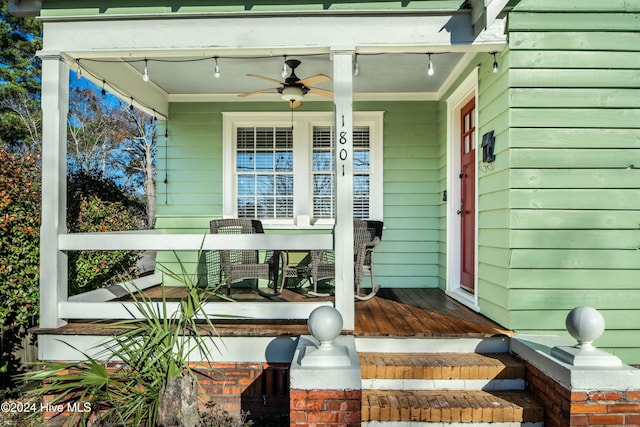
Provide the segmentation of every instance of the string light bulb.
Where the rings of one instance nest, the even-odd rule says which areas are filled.
[[[130,104],[129,108],[132,112],[134,110],[134,106],[133,104],[134,100],[132,96],[130,99]]]
[[[358,59],[358,54],[356,54],[355,57],[353,69],[353,74],[354,76],[358,76],[360,72],[359,64]]]
[[[106,96],[106,88],[105,90],[106,81],[104,80],[102,81],[102,85],[101,94],[104,99]]]
[[[492,69],[493,73],[497,73],[499,70],[499,66],[496,57],[497,52],[491,52],[489,53],[493,55],[493,62]]]
[[[80,60],[78,59],[76,59],[76,76],[77,80],[80,80],[82,77],[82,70],[80,64]]]
[[[433,76],[434,74],[434,68],[433,63],[431,57],[431,53],[429,53],[428,56],[427,75],[429,76]]]
[[[145,62],[143,74],[143,81],[148,82],[149,80],[148,62],[147,58],[146,60],[145,58]]]
[[[287,59],[286,55],[284,58],[284,62],[283,62],[281,74],[282,78],[286,78],[288,73],[287,65],[286,63]]]
[[[220,69],[218,62],[218,58],[216,57],[214,58],[215,62],[214,72],[214,76],[217,80],[221,76]]]

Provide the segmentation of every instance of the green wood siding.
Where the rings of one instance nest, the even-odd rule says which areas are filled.
[[[640,105],[639,101],[640,69],[640,3],[617,1],[523,0],[509,16],[508,127],[506,132],[508,172],[503,178],[508,185],[509,234],[481,231],[482,239],[506,245],[507,251],[482,256],[508,260],[509,275],[491,270],[490,276],[506,278],[509,316],[507,326],[520,332],[564,334],[564,320],[569,310],[580,305],[589,305],[602,310],[608,330],[596,344],[620,356],[627,363],[640,363],[640,215]],[[490,218],[492,224],[499,222],[499,218]]]
[[[438,102],[355,102],[355,111],[384,111],[384,219],[386,228],[376,256],[376,279],[383,287],[434,287],[438,286],[439,260],[441,185],[439,173],[441,151],[439,134],[440,122]],[[170,119],[168,123],[168,138],[161,137],[158,153],[158,205],[157,228],[170,232],[207,233],[209,220],[222,215],[222,111],[288,111],[285,103],[173,103],[170,108]],[[305,103],[304,110],[331,111],[330,103]],[[172,254],[159,254],[159,261],[168,268],[177,269]],[[193,253],[182,255],[191,269],[195,269],[195,257]]]
[[[476,149],[479,163],[478,180],[478,300],[482,313],[504,325],[508,324],[508,301],[509,247],[508,230],[510,225],[508,212],[509,184],[508,170],[509,166],[507,139],[508,131],[508,111],[509,105],[508,74],[510,55],[501,53],[496,56],[500,67],[498,73],[492,73],[493,58],[488,55],[482,55],[477,59],[481,61],[478,86],[478,125],[477,136],[479,145],[484,133],[493,130],[496,140],[495,152],[496,158],[495,162],[488,164],[481,162],[481,148]]]

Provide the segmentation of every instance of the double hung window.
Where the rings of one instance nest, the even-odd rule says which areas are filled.
[[[299,112],[294,115],[293,128],[287,113],[224,113],[224,181],[223,208],[225,217],[257,218],[272,227],[331,226],[335,217],[335,199],[336,195],[333,113],[307,113]],[[353,136],[353,206],[354,218],[371,219],[382,219],[382,112],[358,113],[354,115]]]
[[[236,131],[236,147],[237,209],[238,217],[245,218],[293,218],[293,199],[294,195],[293,186],[294,179],[293,170],[293,140],[291,128],[271,127],[239,127]]]

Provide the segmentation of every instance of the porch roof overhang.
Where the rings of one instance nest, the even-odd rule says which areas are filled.
[[[506,44],[505,18],[486,19],[503,8],[493,5],[491,15],[465,9],[450,11],[417,11],[413,10],[280,12],[134,15],[109,15],[70,17],[44,17],[44,44],[41,56],[59,54],[73,70],[80,64],[84,76],[128,102],[133,98],[137,107],[167,116],[169,103],[175,101],[276,101],[282,99],[278,93],[241,98],[237,94],[267,88],[270,83],[246,76],[254,72],[280,81],[284,57],[301,59],[303,63],[297,71],[300,78],[320,73],[332,75],[331,51],[348,49],[357,54],[361,72],[354,80],[354,100],[438,100],[478,52],[500,51]],[[426,74],[428,53],[436,71],[432,77]],[[146,59],[151,81],[141,82]],[[214,78],[215,57],[221,69],[221,79]],[[309,93],[304,101],[327,100]],[[317,87],[333,89],[329,81]],[[505,3],[495,0],[489,3]]]

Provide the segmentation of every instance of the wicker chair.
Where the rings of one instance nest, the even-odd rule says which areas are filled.
[[[247,279],[255,279],[254,290],[260,294],[267,297],[277,296],[281,293],[282,283],[278,286],[280,260],[281,255],[280,251],[266,251],[264,263],[259,261],[259,250],[219,250],[221,280],[226,280],[227,294],[231,295],[231,285]],[[210,221],[210,230],[212,234],[253,234],[264,233],[262,224],[259,220],[243,219],[221,219]],[[258,285],[258,279],[269,280],[268,292],[263,291]]]
[[[360,300],[365,300],[373,298],[381,286],[375,284],[373,268],[374,248],[381,240],[383,228],[383,222],[370,220],[354,220],[354,281],[356,294],[356,298]],[[311,275],[313,282],[313,290],[310,294],[316,296],[323,296],[327,295],[318,292],[317,285],[320,280],[327,279],[335,277],[335,255],[333,251],[326,251],[311,251],[311,257],[312,261],[311,270]],[[371,292],[365,296],[360,295],[360,291],[363,273],[370,273],[371,279]]]

